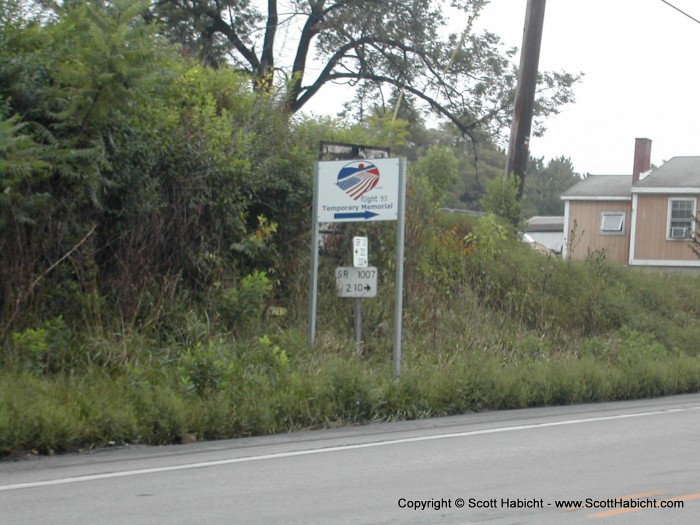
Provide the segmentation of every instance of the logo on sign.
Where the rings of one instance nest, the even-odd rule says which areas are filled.
[[[380,176],[378,168],[370,162],[364,161],[355,161],[342,168],[338,174],[337,185],[349,196],[355,200],[358,200],[364,194],[372,189],[378,184]]]

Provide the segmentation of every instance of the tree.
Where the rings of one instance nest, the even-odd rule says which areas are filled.
[[[389,87],[413,96],[474,140],[478,129],[498,132],[509,125],[516,78],[516,67],[513,63],[514,49],[503,51],[499,38],[491,33],[476,34],[471,26],[489,0],[453,0],[452,7],[464,21],[464,32],[443,37],[447,21],[443,3],[432,0],[290,0],[285,3],[269,0],[265,3],[248,0],[156,0],[152,12],[165,23],[169,35],[207,64],[221,66],[227,62],[249,75],[256,91],[271,92],[276,79],[282,81],[283,108],[288,115],[299,111],[328,83],[362,84],[367,91]],[[573,100],[572,87],[578,77],[565,73],[546,73],[541,75],[536,110],[540,119],[557,112],[558,107]],[[299,35],[292,45],[293,34]]]
[[[161,57],[162,39],[153,28],[143,23],[140,16],[147,4],[129,0],[118,0],[107,5],[97,2],[67,3],[50,13],[38,11],[39,3],[27,6],[7,2],[0,21],[0,119],[0,194],[0,275],[0,340],[15,320],[30,311],[38,316],[66,313],[77,304],[74,295],[76,288],[90,294],[94,289],[94,253],[106,231],[99,227],[109,194],[118,184],[113,171],[120,131],[137,106],[151,100],[157,84],[168,77],[163,70]]]
[[[113,314],[124,323],[153,325],[177,307],[177,297],[187,296],[188,304],[212,299],[245,276],[262,271],[281,281],[297,262],[290,254],[299,244],[311,199],[311,165],[318,149],[300,140],[289,118],[280,113],[275,98],[251,93],[247,78],[230,69],[202,67],[177,53],[142,15],[147,5],[140,0],[116,0],[109,2],[70,2],[30,19],[17,3],[13,12],[0,12],[0,343],[16,330],[60,315],[68,323],[96,322]]]
[[[511,237],[515,238],[521,230],[522,212],[523,200],[518,198],[519,188],[519,183],[517,178],[502,175],[490,181],[488,185],[486,194],[482,200],[482,204],[487,216],[491,215],[497,217],[507,229]]]
[[[561,157],[550,159],[545,166],[543,158],[531,158],[528,164],[525,192],[527,197],[524,207],[524,213],[526,217],[537,215],[551,216],[564,215],[564,204],[560,197],[562,193],[581,180],[580,176],[574,171],[574,166],[569,158]]]
[[[412,176],[424,179],[425,190],[431,200],[436,206],[444,202],[447,191],[453,187],[459,176],[457,159],[451,149],[443,146],[433,146],[428,150],[424,156],[412,165]]]

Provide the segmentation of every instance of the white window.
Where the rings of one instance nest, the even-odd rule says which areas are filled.
[[[625,212],[601,212],[601,225],[600,230],[602,235],[620,235],[624,234]]]
[[[697,202],[695,198],[670,198],[669,203],[667,229],[667,239],[672,240],[686,240],[692,238],[695,233],[695,220],[697,209]]]

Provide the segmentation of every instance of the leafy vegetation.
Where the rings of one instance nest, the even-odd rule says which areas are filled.
[[[518,204],[499,167],[503,153],[485,138],[475,146],[446,126],[429,130],[407,96],[396,117],[377,103],[358,121],[288,115],[279,91],[251,89],[249,77],[223,67],[215,69],[183,56],[162,38],[140,2],[67,2],[36,18],[18,2],[0,2],[0,76],[0,456],[25,451],[68,451],[117,443],[177,443],[185,433],[208,439],[505,408],[661,395],[700,389],[700,283],[695,276],[644,272],[608,265],[604,253],[580,263],[543,256],[517,241],[518,221],[525,207],[552,201],[535,181],[543,196]],[[394,380],[391,363],[395,232],[393,223],[354,224],[323,246],[316,346],[309,346],[306,336],[313,161],[321,140],[383,145],[410,158],[406,231],[403,377]],[[379,297],[363,302],[365,342],[359,352],[352,341],[352,303],[334,296],[333,267],[347,262],[353,233],[370,237],[372,263],[380,269]],[[480,219],[441,212],[439,207],[462,197],[490,212]],[[563,159],[535,169],[560,181],[574,175],[571,164]],[[482,160],[474,166],[474,148]]]
[[[166,34],[204,62],[217,68],[228,60],[250,77],[254,90],[269,93],[276,83],[282,93],[283,107],[287,113],[296,113],[325,86],[332,83],[359,84],[358,96],[384,99],[386,89],[411,95],[440,116],[448,119],[461,133],[474,139],[481,130],[498,131],[509,122],[516,75],[513,49],[504,50],[498,36],[488,32],[479,35],[472,27],[488,0],[465,0],[447,5],[431,0],[354,0],[296,0],[290,13],[281,13],[279,2],[271,1],[264,6],[256,2],[229,0],[214,3],[198,0],[186,3],[165,0],[156,4],[151,14],[162,21]],[[536,116],[540,119],[557,112],[560,105],[573,100],[572,86],[580,77],[567,73],[542,72],[542,84],[549,88],[537,93]],[[447,34],[447,22],[450,17],[459,17],[464,23],[462,34]],[[282,36],[284,40],[283,53],[279,41]]]

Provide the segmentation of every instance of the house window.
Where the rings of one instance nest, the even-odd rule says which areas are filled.
[[[696,199],[680,198],[671,198],[669,201],[668,224],[667,233],[669,240],[686,240],[693,237],[695,230],[694,225],[696,213]]]
[[[600,230],[602,235],[620,235],[624,234],[625,212],[602,212],[601,217],[601,225]]]

